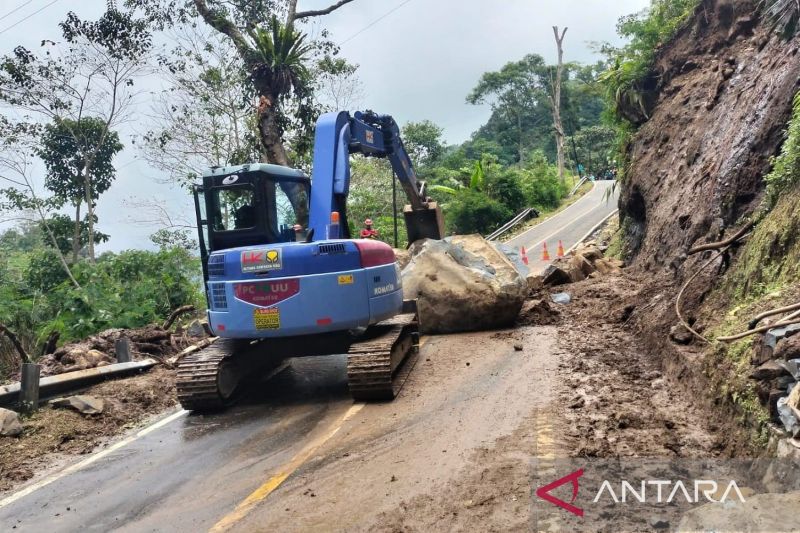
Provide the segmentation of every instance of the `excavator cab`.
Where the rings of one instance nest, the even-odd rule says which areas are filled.
[[[301,171],[279,166],[263,164],[253,164],[238,167],[232,172],[228,169],[216,168],[204,176],[202,185],[194,187],[196,213],[200,232],[200,245],[206,281],[208,277],[206,265],[209,254],[215,251],[251,246],[295,242],[300,235],[304,240],[307,235],[309,215],[310,179]]]

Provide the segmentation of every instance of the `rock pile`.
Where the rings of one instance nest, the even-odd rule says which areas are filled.
[[[600,276],[615,275],[621,273],[624,263],[618,259],[604,257],[603,253],[596,243],[591,241],[580,245],[566,256],[555,261],[545,270],[544,274],[528,276],[528,280],[531,290],[538,290],[544,287],[551,287],[573,283]]]

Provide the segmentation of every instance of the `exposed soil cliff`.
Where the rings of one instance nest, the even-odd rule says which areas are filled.
[[[660,52],[656,67],[659,75],[658,98],[650,119],[640,128],[630,148],[630,163],[620,203],[626,242],[633,265],[644,270],[670,266],[695,243],[719,238],[720,232],[757,207],[763,192],[763,176],[769,169],[769,160],[778,150],[786,124],[790,116],[792,98],[800,86],[800,37],[788,42],[758,20],[756,2],[727,0],[704,0],[693,21]]]
[[[689,248],[729,236],[760,206],[765,191],[764,176],[770,170],[771,158],[779,152],[791,114],[793,97],[800,88],[800,36],[786,41],[759,18],[756,1],[704,0],[690,23],[658,52],[656,103],[629,145],[629,160],[620,201],[621,225],[626,258],[638,279],[649,279],[631,301],[632,310],[628,326],[637,332],[653,355],[659,357],[667,375],[677,376],[684,387],[710,399],[718,415],[731,421],[731,429],[742,420],[764,422],[764,407],[759,407],[753,384],[747,380],[751,362],[751,340],[734,346],[705,344],[690,336],[678,343],[673,334],[678,320],[673,306],[679,289],[711,257],[709,252],[686,257]],[[689,284],[681,309],[694,328],[707,334],[718,333],[722,327],[741,329],[758,309],[775,307],[795,294],[796,280],[788,280],[785,289],[767,302],[751,291],[744,303],[741,287],[764,282],[763,276],[742,274],[755,271],[749,250],[734,247]],[[760,227],[750,241],[765,241]],[[783,222],[767,219],[768,224],[783,226]]]

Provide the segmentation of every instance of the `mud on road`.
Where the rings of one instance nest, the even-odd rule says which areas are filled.
[[[526,326],[513,330],[433,338],[399,401],[382,406],[370,406],[366,417],[347,429],[346,438],[329,447],[241,523],[241,529],[306,531],[313,529],[396,532],[447,530],[523,531],[532,529],[535,462],[540,457],[713,457],[725,454],[725,435],[698,400],[662,373],[658,358],[641,349],[626,320],[632,300],[637,301],[636,282],[622,275],[570,285],[573,303],[555,307],[548,320],[556,326]],[[614,522],[594,524],[600,530],[614,530]],[[543,320],[540,306],[532,311],[537,320]]]
[[[569,285],[571,304],[527,305],[517,328],[511,330],[428,337],[415,367],[398,398],[392,403],[368,404],[349,419],[269,496],[260,500],[233,524],[234,531],[397,531],[468,530],[505,531],[530,530],[534,519],[536,463],[539,458],[648,457],[712,457],[726,454],[726,434],[695,395],[662,373],[659,356],[643,349],[630,322],[632,306],[646,307],[647,295],[637,292],[641,282],[626,273]],[[189,510],[202,499],[213,512],[191,517],[193,528],[208,529],[235,509],[245,496],[280,473],[281,467],[272,451],[249,449],[247,442],[221,442],[233,436],[217,418],[208,436],[218,443],[195,458],[194,465],[214,465],[214,458],[201,455],[225,447],[230,455],[247,455],[247,470],[197,472],[171,488],[168,495],[151,494],[152,505],[133,514],[119,508],[125,527],[133,529],[157,522],[164,531],[182,531],[189,518],[176,511],[188,493],[196,500],[184,502]],[[310,359],[288,384],[298,397],[281,410],[306,409],[310,402],[325,404],[332,394],[343,409],[347,394],[340,366]],[[125,423],[78,419],[81,424],[68,434],[42,431],[42,447],[72,453],[86,452]],[[279,455],[288,458],[309,438],[328,431],[330,420],[323,413],[304,430],[278,429],[293,439]],[[160,381],[157,407],[168,408],[174,397],[165,369],[127,382],[144,379]],[[112,495],[106,503],[101,487],[115,480],[102,480],[103,471],[96,471],[99,493],[94,497],[94,509],[116,509]],[[200,475],[209,479],[227,478],[235,490],[213,485],[193,486]],[[195,416],[185,427],[164,428],[179,435],[163,441],[182,446],[182,432],[193,430]],[[28,527],[35,525],[23,507],[5,510],[12,515],[20,513]],[[19,464],[33,471],[39,464],[30,456]],[[9,450],[2,458],[4,466],[14,454]],[[146,404],[150,396],[129,401]],[[597,530],[614,530],[613,522]],[[136,460],[123,454],[117,461]],[[155,502],[164,497],[165,509]],[[118,387],[114,382],[98,387]],[[135,500],[126,504],[138,508]]]

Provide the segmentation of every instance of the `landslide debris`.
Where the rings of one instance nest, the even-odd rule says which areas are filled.
[[[627,156],[629,162],[620,199],[620,215],[628,256],[634,266],[647,271],[667,267],[694,245],[720,240],[721,233],[757,207],[763,195],[763,176],[770,170],[770,159],[783,141],[794,95],[800,87],[800,35],[787,42],[758,18],[759,8],[756,1],[705,0],[691,21],[658,54],[655,78],[659,80],[657,101],[648,121],[644,123],[633,138]]]
[[[417,299],[422,333],[448,333],[494,329],[512,325],[519,314],[528,293],[528,282],[508,257],[491,243],[477,235],[447,237],[444,241],[425,240],[415,243],[410,250],[410,261],[402,272],[405,299]]]
[[[764,177],[770,171],[772,157],[780,152],[794,97],[800,87],[800,35],[786,39],[761,19],[758,1],[703,0],[690,22],[657,52],[655,101],[649,117],[630,140],[620,202],[622,252],[628,266],[624,276],[639,283],[624,323],[641,339],[643,349],[657,360],[664,372],[681,372],[676,386],[705,404],[715,419],[724,420],[732,436],[726,446],[739,451],[751,444],[765,445],[770,435],[766,422],[777,419],[775,405],[779,389],[786,396],[786,375],[776,378],[764,369],[761,374],[773,379],[755,380],[748,377],[773,356],[763,357],[761,336],[729,344],[707,345],[681,325],[675,311],[676,294],[687,283],[680,310],[690,327],[709,339],[746,331],[749,320],[762,311],[799,301],[796,239],[798,192],[787,195],[754,229],[744,245],[735,245],[692,279],[714,252],[688,253],[691,248],[727,239],[754,219],[765,195]],[[734,428],[739,420],[762,433],[745,437]]]
[[[51,466],[78,455],[90,453],[113,437],[176,405],[174,371],[161,367],[157,367],[147,373],[134,377],[106,382],[89,388],[83,394],[103,401],[102,412],[87,416],[72,409],[56,408],[50,405],[44,405],[30,417],[22,419],[22,432],[17,436],[0,436],[0,492],[6,491],[37,475],[41,475]]]
[[[149,357],[163,360],[175,355],[197,342],[195,327],[191,326],[186,329],[179,327],[173,332],[153,325],[144,328],[128,329],[110,329],[91,336],[84,340],[64,345],[49,355],[43,357],[36,362],[42,366],[41,375],[47,376],[109,365],[117,362],[115,342],[124,337],[130,341],[132,360],[141,360]],[[200,334],[205,336],[201,328]]]

